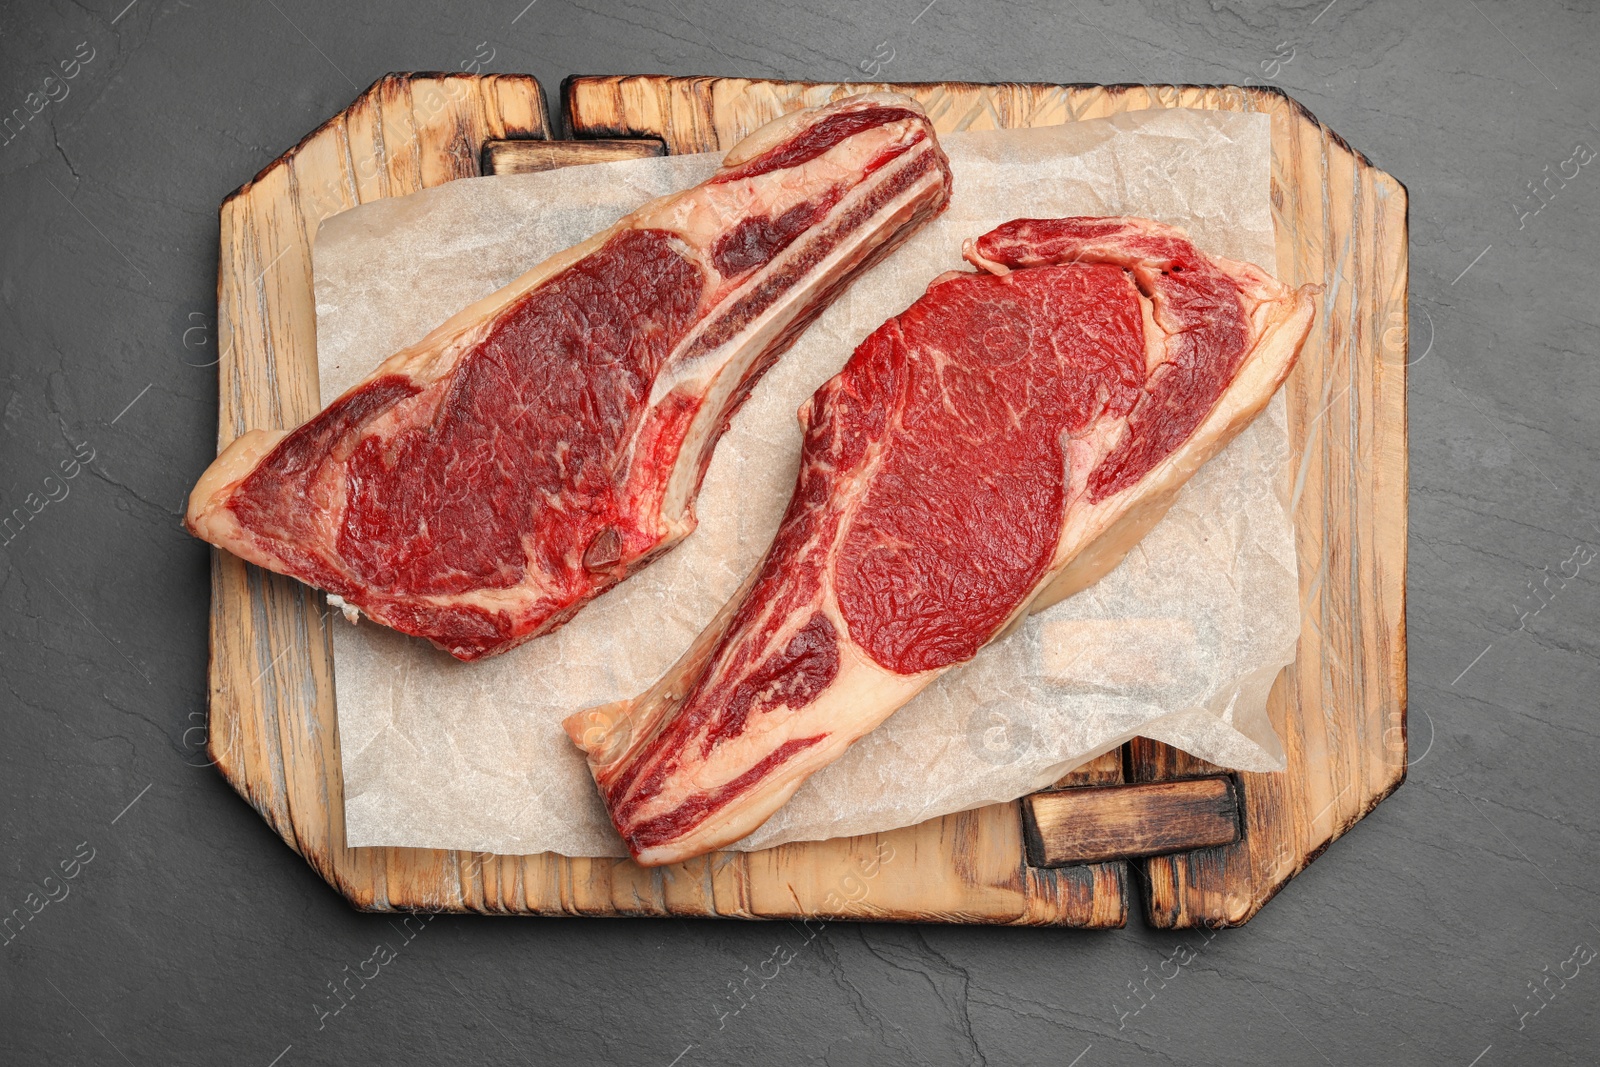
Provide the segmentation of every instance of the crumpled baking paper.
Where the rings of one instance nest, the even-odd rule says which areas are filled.
[[[799,404],[839,369],[868,332],[912,303],[939,272],[961,267],[960,243],[1014,217],[1134,214],[1184,226],[1202,250],[1275,268],[1267,116],[1164,109],[1033,130],[960,133],[942,138],[956,175],[950,209],[849,289],[761,382],[722,440],[698,498],[699,529],[674,551],[588,606],[562,630],[499,657],[469,665],[369,621],[353,627],[331,612],[348,845],[430,847],[511,854],[624,855],[582,757],[559,726],[570,712],[641,693],[678,657],[765,551],[797,476]],[[1100,584],[1046,611],[946,676],[809,782],[739,849],[884,830],[1026,794],[1137,734],[1152,737],[1229,768],[1281,770],[1283,752],[1264,714],[1268,689],[1292,657],[1300,629],[1295,551],[1287,500],[1289,454],[1282,398],[1191,481],[1166,519]],[[592,165],[530,175],[469,179],[345,212],[323,223],[314,252],[321,399],[326,403],[451,314],[649,199],[703,180],[719,157],[698,155]]]

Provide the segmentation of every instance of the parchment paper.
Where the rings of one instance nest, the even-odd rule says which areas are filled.
[[[873,328],[914,301],[940,271],[962,267],[960,243],[1014,217],[1136,214],[1185,226],[1201,249],[1276,269],[1269,197],[1268,118],[1243,114],[1175,110],[1137,113],[1037,130],[956,134],[942,139],[956,174],[951,209],[848,290],[763,380],[721,441],[698,501],[699,529],[673,552],[588,606],[562,630],[500,657],[469,665],[368,621],[352,628],[332,611],[347,842],[523,854],[624,855],[581,756],[559,728],[569,712],[643,692],[683,651],[765,551],[795,480],[800,436],[794,412]],[[1281,770],[1283,752],[1264,714],[1268,688],[1291,658],[1299,632],[1295,553],[1287,507],[1288,453],[1282,398],[1191,481],[1167,518],[1099,585],[1045,612],[930,688],[809,783],[740,849],[883,830],[1025,794],[1137,734],[1160,740],[1227,767]],[[327,402],[454,312],[646,201],[709,176],[716,155],[607,163],[524,176],[471,179],[350,210],[323,223],[314,252],[322,401]]]

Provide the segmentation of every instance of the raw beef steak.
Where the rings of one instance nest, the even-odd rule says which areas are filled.
[[[919,105],[897,94],[873,93],[784,117],[740,142],[705,184],[653,202],[457,314],[293,432],[253,430],[233,442],[204,474],[190,499],[186,526],[198,536],[252,562],[320,587],[379,622],[427,639],[465,661],[493,654],[557,627],[590,600],[681,540],[695,526],[694,499],[718,437],[760,376],[844,285],[947,204],[949,166]]]
[[[648,865],[676,862],[736,841],[763,823],[803,782],[945,671],[964,662],[1026,615],[1098,580],[1161,518],[1185,481],[1258,413],[1288,374],[1312,320],[1314,286],[1293,293],[1251,265],[1204,257],[1179,231],[1141,218],[1015,220],[966,245],[967,258],[981,270],[945,274],[909,309],[875,331],[799,412],[804,434],[798,485],[768,554],[732,602],[662,680],[640,698],[572,716],[566,728],[586,752],[612,819],[638,862]]]

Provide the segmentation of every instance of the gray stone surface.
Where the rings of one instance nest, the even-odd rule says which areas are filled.
[[[1536,202],[1527,183],[1558,173],[1578,143],[1599,147],[1593,2],[1313,2],[985,3],[969,0],[783,3],[416,0],[339,7],[300,0],[0,3],[0,114],[69,66],[51,101],[0,148],[0,510],[49,501],[0,552],[0,912],[53,899],[0,946],[0,1062],[22,1064],[671,1063],[1384,1064],[1593,1064],[1600,1055],[1600,960],[1573,971],[1597,946],[1596,569],[1561,584],[1560,565],[1599,545],[1595,253],[1600,176],[1590,164]],[[1410,781],[1242,930],[1211,936],[1130,929],[1109,933],[832,924],[811,939],[790,924],[435,918],[407,941],[391,920],[352,913],[198,757],[205,689],[206,550],[178,528],[181,500],[214,451],[216,207],[225,195],[388,70],[453,69],[493,49],[485,69],[536,73],[552,91],[568,72],[665,72],[849,78],[876,61],[887,79],[1276,82],[1411,189],[1412,295],[1410,656],[1413,759]],[[399,951],[338,1015],[329,989],[382,944]],[[1140,1009],[1130,990],[1186,942],[1193,958]],[[744,1008],[732,992],[782,945],[795,954]]]

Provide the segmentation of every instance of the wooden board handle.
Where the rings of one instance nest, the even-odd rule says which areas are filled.
[[[1024,833],[1029,864],[1038,867],[1055,867],[1146,857],[1230,844],[1240,838],[1239,797],[1231,775],[1212,776],[1138,784],[1070,788],[1033,794],[1023,799]]]
[[[658,139],[637,138],[633,139],[601,139],[577,141],[561,141],[521,139],[485,140],[482,151],[481,172],[485,175],[532,173],[576,165],[661,156],[667,154],[664,142]]]

